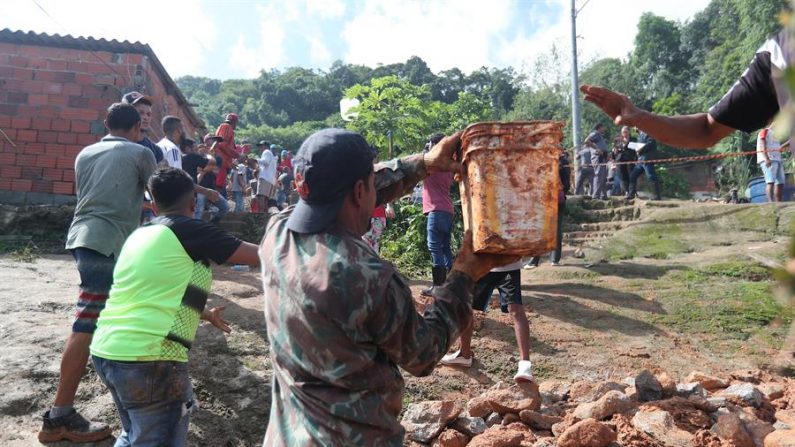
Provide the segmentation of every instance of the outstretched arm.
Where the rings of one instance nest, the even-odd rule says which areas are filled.
[[[708,148],[712,146],[735,130],[718,122],[709,113],[702,113],[690,115],[665,116],[652,113],[639,108],[632,103],[627,96],[604,88],[587,85],[583,85],[580,89],[585,96],[585,100],[590,102],[598,107],[618,125],[634,126],[652,136],[658,141],[671,146],[685,148]]]

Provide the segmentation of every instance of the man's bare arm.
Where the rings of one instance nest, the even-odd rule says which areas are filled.
[[[732,133],[735,129],[719,123],[708,113],[702,113],[690,115],[666,116],[655,114],[639,108],[632,103],[627,96],[604,88],[587,85],[582,85],[581,90],[585,95],[585,100],[591,102],[598,107],[618,125],[633,126],[645,132],[660,142],[671,146],[683,148],[709,148],[725,137]]]

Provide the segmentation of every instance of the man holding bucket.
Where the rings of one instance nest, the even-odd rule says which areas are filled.
[[[434,300],[422,316],[417,313],[408,283],[391,264],[382,260],[360,237],[367,231],[375,205],[391,201],[411,191],[416,183],[434,172],[458,171],[461,167],[453,158],[460,145],[460,134],[445,138],[428,152],[373,166],[373,154],[362,135],[340,129],[324,129],[310,136],[302,145],[294,159],[296,189],[300,197],[297,205],[271,217],[260,248],[266,317],[274,374],[271,412],[264,445],[359,445],[402,446],[404,430],[397,420],[402,406],[403,380],[397,366],[414,375],[428,375],[453,342],[472,321],[471,302],[475,282],[492,268],[512,262],[517,259],[500,255],[476,255],[472,250],[471,236],[467,234],[445,283],[433,289]]]

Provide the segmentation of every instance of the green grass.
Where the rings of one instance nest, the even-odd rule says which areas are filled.
[[[691,252],[692,248],[686,243],[682,241],[682,228],[677,225],[648,224],[635,227],[632,230],[612,238],[602,251],[602,256],[609,260],[624,260],[639,257],[658,259],[668,259],[671,255],[676,254]]]
[[[740,279],[748,281],[764,281],[772,279],[772,274],[770,270],[760,265],[747,261],[734,260],[710,265],[699,270],[707,275],[716,276],[720,276]]]
[[[771,290],[773,284],[766,281],[756,282],[740,280],[730,281],[699,271],[675,272],[667,276],[669,280],[681,280],[680,286],[669,289],[660,294],[659,298],[667,313],[651,316],[653,322],[663,324],[681,332],[711,334],[737,340],[746,340],[774,322],[784,324],[791,322],[793,317],[793,309],[782,305],[776,301]]]

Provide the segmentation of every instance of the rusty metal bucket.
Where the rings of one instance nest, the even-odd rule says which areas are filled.
[[[473,124],[467,127],[462,136],[462,159],[465,167],[460,181],[464,228],[472,230],[475,253],[492,253],[537,256],[555,249],[559,191],[561,187],[558,170],[561,138],[564,123],[555,121],[530,121],[526,122],[487,122]]]

